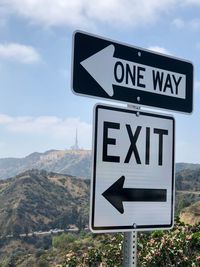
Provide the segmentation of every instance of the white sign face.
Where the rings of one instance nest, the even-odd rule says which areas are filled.
[[[91,191],[91,200],[90,227],[93,232],[108,232],[138,230],[143,230],[164,229],[171,228],[173,224],[174,208],[174,148],[175,132],[174,128],[175,122],[173,117],[167,115],[163,115],[134,110],[101,105],[95,107],[94,121],[93,166],[93,175]]]

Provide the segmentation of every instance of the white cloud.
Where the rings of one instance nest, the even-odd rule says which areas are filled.
[[[7,44],[0,44],[0,59],[7,59],[20,62],[25,64],[29,64],[34,63],[40,61],[40,56],[38,52],[31,46],[26,46],[21,44],[13,43],[9,43]]]
[[[200,0],[183,0],[182,3],[182,4],[187,5],[200,5]]]
[[[9,116],[4,114],[0,114],[0,125],[3,124],[8,124],[12,122],[14,120]]]
[[[153,51],[156,52],[164,54],[172,55],[168,50],[163,47],[157,46],[152,46],[148,47],[148,49]]]
[[[189,27],[193,29],[194,30],[199,30],[200,28],[200,19],[198,18],[196,18],[189,21]]]
[[[177,28],[180,29],[184,29],[191,30],[189,29],[195,30],[199,30],[200,28],[200,19],[198,18],[194,18],[190,20],[184,20],[180,18],[177,18],[173,20],[172,25],[173,25]]]
[[[175,27],[179,29],[184,28],[185,24],[185,21],[184,20],[180,18],[175,18],[177,19],[174,19],[172,23]]]
[[[9,14],[15,14],[28,19],[32,22],[42,24],[48,26],[58,26],[63,25],[71,27],[87,27],[87,28],[95,26],[99,23],[104,23],[109,24],[113,27],[118,26],[122,27],[143,25],[147,23],[156,21],[160,15],[164,14],[171,10],[176,3],[176,0],[139,0],[103,0],[99,1],[87,0],[75,0],[71,1],[67,0],[58,0],[54,1],[50,0],[4,0],[4,7]]]
[[[82,121],[78,118],[65,118],[65,119],[54,116],[27,117],[14,117],[3,114],[0,114],[0,123],[1,131],[6,132],[8,136],[13,136],[13,139],[21,138],[25,137],[23,141],[28,140],[26,145],[24,142],[24,146],[28,148],[37,140],[41,140],[40,142],[42,147],[42,141],[44,138],[46,143],[49,142],[48,147],[53,149],[59,144],[63,144],[63,148],[70,147],[74,144],[76,129],[78,130],[79,142],[82,147],[91,149],[92,129],[91,124]],[[40,150],[40,148],[37,149]]]

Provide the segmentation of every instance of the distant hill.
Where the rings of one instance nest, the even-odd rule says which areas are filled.
[[[176,190],[183,191],[200,191],[200,168],[196,169],[185,169],[180,171],[176,173]]]
[[[200,169],[200,164],[186,163],[176,163],[176,167],[175,170],[176,168],[176,173],[183,170],[190,169],[188,170],[193,170]]]
[[[187,224],[194,225],[200,223],[200,201],[197,202],[191,205],[183,210],[182,211],[180,215],[180,217],[181,221],[182,221]]]
[[[176,191],[176,213],[179,214],[180,212],[180,219],[185,223],[194,224],[200,222],[200,168],[196,169],[192,169],[186,169],[179,171],[176,175],[176,187],[175,185]]]
[[[37,230],[45,230],[55,228],[66,228],[71,224],[78,226],[88,224],[89,202],[89,181],[75,178],[75,177],[45,172],[47,171],[31,170],[23,173],[13,178],[0,181],[0,235],[5,236],[11,234],[15,235],[16,234],[30,232]]]
[[[180,215],[180,214],[184,209],[184,208],[188,207],[193,204],[198,202],[199,200],[200,202],[200,192],[186,191],[176,191],[175,206],[175,215]]]
[[[34,169],[45,170],[50,172],[54,172],[63,174],[67,174],[85,179],[90,179],[91,177],[92,154],[92,150],[77,149],[79,150],[51,150],[41,153],[35,152],[23,158],[0,158],[0,179],[5,179],[16,175],[27,170]],[[188,169],[193,170],[200,168],[200,164],[184,163],[176,163],[176,168],[175,166],[176,173],[180,171]]]
[[[0,179],[5,179],[16,175],[27,170],[36,169],[50,171],[58,173],[67,174],[87,179],[91,177],[91,150],[51,150],[44,153],[39,153],[35,152],[23,158],[4,158],[0,159]]]
[[[33,169],[24,172],[12,178],[0,180],[0,236],[43,230],[47,230],[55,228],[66,228],[72,224],[81,228],[88,224],[89,204],[89,193],[90,181],[77,178],[73,176]],[[176,214],[181,214],[184,219],[187,212],[187,217],[198,220],[199,213],[198,213],[200,202],[200,169],[195,170],[182,170],[176,174]],[[189,208],[183,214],[181,213],[185,207]],[[197,206],[190,206],[195,204]]]

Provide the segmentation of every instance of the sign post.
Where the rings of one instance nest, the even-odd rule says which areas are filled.
[[[175,121],[172,116],[161,114],[145,112],[137,109],[137,107],[146,106],[191,114],[193,110],[193,66],[191,62],[118,42],[76,30],[73,36],[72,73],[71,86],[74,94],[121,102],[136,106],[135,110],[97,104],[94,109],[93,130],[93,165],[91,189],[90,222],[90,229],[96,233],[117,232],[124,231],[124,267],[135,267],[137,255],[137,231],[145,230],[166,229],[172,228],[174,219],[174,169]]]
[[[137,232],[135,231],[131,232],[126,232],[124,233],[123,250],[123,267],[136,267],[137,265]]]

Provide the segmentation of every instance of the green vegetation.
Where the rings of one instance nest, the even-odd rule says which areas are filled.
[[[79,233],[64,233],[41,238],[42,237],[30,237],[15,239],[12,240],[12,246],[7,243],[7,252],[0,249],[1,260],[0,262],[2,267],[12,266],[19,267],[46,267],[50,266],[73,267],[86,267],[90,266],[103,267],[121,267],[123,259],[123,233],[109,234],[96,234],[81,232]],[[139,232],[138,237],[138,255],[137,257],[138,267],[156,267],[160,266],[165,267],[177,266],[184,267],[196,267],[200,266],[200,225],[193,226],[185,225],[178,220],[175,226],[172,230],[164,231]],[[15,246],[15,249],[11,249]]]
[[[180,216],[181,220],[188,224],[194,225],[199,223],[200,221],[200,201],[198,201],[186,208],[181,211]]]
[[[188,169],[191,170],[195,170],[200,169],[200,164],[188,163],[176,163],[175,165],[176,169],[176,173],[181,171],[184,170]]]
[[[200,225],[193,227],[177,222],[177,223],[173,230],[167,231],[156,231],[149,233],[140,233],[138,240],[138,266],[144,267],[171,266],[177,266],[186,267],[191,266],[196,267],[200,265]],[[70,249],[66,256],[65,260],[62,264],[62,267],[89,266],[101,266],[110,267],[114,266],[118,267],[122,266],[122,247],[123,239],[122,234],[115,234],[111,235],[97,235],[93,237],[86,237],[82,239],[78,239],[74,242],[71,243]],[[89,248],[85,251],[86,243]],[[91,241],[93,244],[91,247]]]
[[[160,266],[177,266],[186,267],[191,266],[195,267],[200,266],[200,224],[197,226],[193,226],[185,225],[178,221],[173,230],[169,231],[155,231],[148,235],[144,234],[140,234],[139,244],[139,256],[138,254],[139,262],[139,266],[155,267]]]
[[[70,176],[49,172],[42,170],[31,170],[20,174],[10,179],[0,181],[0,236],[13,235],[16,237],[22,234],[26,234],[39,230],[44,231],[56,228],[68,229],[70,225],[74,225],[82,230],[88,224],[89,204],[89,192],[90,184],[89,180],[80,179]],[[188,207],[200,200],[200,169],[194,170],[182,170],[176,174],[176,189],[175,214],[180,215],[184,208]],[[200,221],[200,216],[196,211],[195,216],[195,222]],[[188,211],[192,212],[197,209],[192,208]],[[187,211],[183,217],[189,216]],[[191,220],[186,220],[186,222],[191,222]]]
[[[186,191],[199,192],[200,190],[200,169],[198,169],[194,170],[188,169],[180,171],[176,175],[176,182],[175,186],[176,190],[181,191]]]
[[[178,191],[176,192],[175,207],[175,214],[176,216],[180,215],[181,211],[185,208],[188,207],[194,203],[198,203],[196,202],[200,201],[200,191],[199,194],[196,194],[193,192]]]
[[[67,228],[72,224],[79,228],[83,228],[88,224],[89,202],[89,183],[88,181],[69,176],[45,172],[47,171],[30,170],[10,179],[1,181],[0,186],[2,189],[0,192],[0,236],[14,235],[16,237],[22,234],[26,234],[39,230],[44,231],[56,228],[63,229]]]
[[[46,267],[50,266],[73,267],[84,267],[89,266],[94,267],[115,267],[122,266],[122,255],[123,235],[119,233],[115,234],[94,234],[83,232],[88,223],[89,205],[89,194],[90,180],[78,179],[74,177],[45,171],[34,170],[30,170],[6,180],[0,181],[0,266],[5,267]],[[165,267],[178,266],[182,267],[189,266],[195,267],[200,266],[200,223],[200,180],[200,169],[194,170],[182,170],[176,174],[176,190],[175,213],[180,216],[182,222],[196,223],[196,225],[190,226],[178,221],[173,229],[169,231],[156,231],[148,233],[143,232],[139,233],[138,242],[138,267],[155,267],[160,266]],[[57,228],[65,229],[66,232],[58,234],[52,230],[50,235],[42,236],[39,231],[45,231]],[[79,229],[76,233],[66,231],[72,226]],[[33,233],[35,230],[37,234]]]

